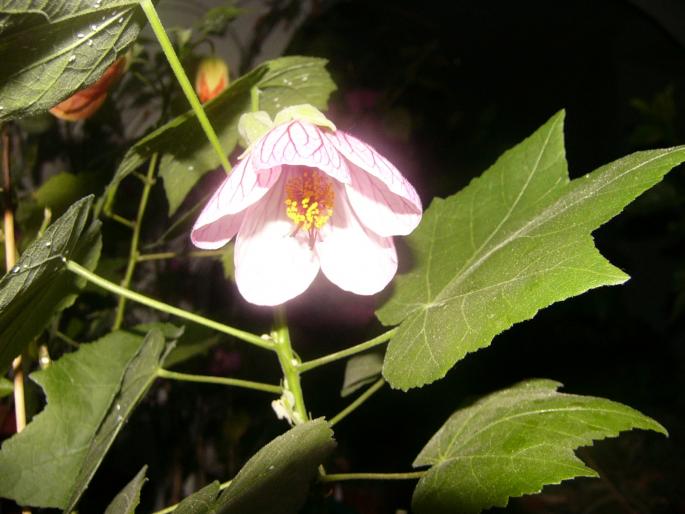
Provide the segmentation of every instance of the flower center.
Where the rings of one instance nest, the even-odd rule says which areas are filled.
[[[301,228],[309,234],[311,247],[314,242],[319,229],[323,227],[332,216],[335,196],[331,181],[324,173],[312,168],[302,168],[302,172],[288,179],[286,183],[286,214],[296,225],[294,236]]]

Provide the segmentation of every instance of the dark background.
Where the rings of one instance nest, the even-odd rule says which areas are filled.
[[[256,63],[266,36],[300,20],[284,54],[324,56],[339,87],[332,100],[330,113],[339,127],[367,139],[398,166],[416,186],[427,206],[432,197],[452,195],[492,164],[501,153],[529,135],[560,109],[566,109],[566,145],[571,177],[577,177],[632,151],[685,143],[685,4],[679,0],[467,1],[309,1],[265,0],[252,37],[230,69],[245,71]],[[566,392],[606,397],[632,406],[661,422],[671,432],[668,439],[652,433],[632,432],[579,451],[582,458],[603,475],[600,479],[583,479],[545,488],[543,494],[512,500],[508,508],[492,511],[518,513],[685,513],[684,327],[685,301],[685,181],[679,168],[594,235],[599,249],[613,263],[634,277],[624,286],[598,289],[547,309],[494,339],[492,346],[464,358],[439,382],[405,394],[385,388],[335,428],[338,449],[327,471],[409,471],[415,455],[454,410],[478,397],[526,378],[541,377],[563,381]],[[144,463],[150,466],[140,510],[147,512],[175,502],[213,479],[228,480],[260,447],[287,428],[275,419],[264,394],[190,384],[161,382],[155,386],[114,445],[81,504],[81,512],[98,512]],[[268,331],[270,312],[248,307],[223,278],[220,262],[190,263],[178,260],[141,268],[135,287],[164,300],[253,331]],[[373,318],[373,307],[383,299],[346,296],[319,279],[313,289],[288,306],[297,351],[306,360],[367,339],[383,330]],[[413,483],[348,482],[313,495],[304,512],[383,514],[409,508]],[[238,343],[226,341],[183,365],[181,371],[229,375],[267,381],[279,380],[275,359]],[[339,398],[344,362],[308,372],[303,379],[308,409],[316,416],[333,416],[351,400]],[[105,159],[96,145],[59,141],[64,134],[53,127],[43,137],[41,151],[63,162],[77,164]],[[160,226],[167,226],[163,194],[155,189],[142,240],[154,241]],[[106,110],[84,127],[97,137],[108,132],[100,127],[113,116]],[[130,307],[127,323],[149,320],[149,311]],[[159,2],[162,12],[184,11],[180,2]],[[108,300],[93,296],[89,300],[109,308]],[[198,186],[198,191],[221,176],[216,175]],[[228,38],[214,42],[217,46],[234,44]],[[176,245],[187,245],[187,234],[180,236]],[[126,256],[127,245],[113,251]]]

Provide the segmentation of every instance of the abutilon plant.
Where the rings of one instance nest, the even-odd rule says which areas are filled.
[[[250,144],[239,163],[212,196],[197,220],[191,234],[193,244],[204,249],[217,249],[236,237],[234,257],[236,284],[246,300],[259,305],[278,305],[304,292],[320,270],[329,280],[344,290],[361,295],[370,295],[381,291],[395,275],[398,263],[393,235],[408,235],[420,222],[422,211],[421,202],[414,188],[392,164],[372,147],[346,132],[339,130],[314,107],[306,105],[288,108],[276,115],[274,126]],[[249,113],[241,119],[243,125],[248,123]]]

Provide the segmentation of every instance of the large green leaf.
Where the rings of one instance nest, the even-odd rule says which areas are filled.
[[[147,467],[145,464],[131,481],[127,484],[123,490],[119,492],[105,510],[105,514],[135,514],[135,511],[140,501],[140,492],[146,480],[146,475]]]
[[[259,90],[260,108],[273,115],[284,106],[306,102],[325,110],[329,96],[336,88],[325,68],[326,60],[317,58],[292,56],[268,61],[235,81],[223,92],[204,107],[225,151],[230,155],[238,141],[237,123],[241,114],[250,110],[252,88]],[[160,171],[168,201],[170,214],[174,213],[194,185],[205,174],[221,165],[213,148],[207,140],[193,112],[189,111],[164,125],[135,144],[126,154],[115,175],[113,185],[133,171],[155,152],[161,153]]]
[[[618,213],[638,195],[658,182],[672,168],[685,160],[685,147],[639,152],[618,160],[576,180],[569,182],[563,144],[563,113],[558,113],[530,137],[503,155],[490,169],[459,193],[446,199],[436,199],[426,211],[421,226],[407,239],[415,257],[415,268],[397,279],[393,297],[376,313],[386,325],[402,324],[387,349],[383,373],[392,386],[403,389],[420,386],[443,377],[448,370],[468,353],[489,345],[494,336],[516,323],[533,317],[539,309],[596,287],[622,283],[629,277],[605,259],[594,246],[591,232]]]
[[[0,377],[0,398],[2,398],[11,394],[12,394],[14,389],[13,384],[11,381],[4,377]]]
[[[217,513],[226,514],[295,514],[305,501],[310,485],[316,476],[318,468],[332,451],[335,445],[330,428],[325,420],[319,419],[298,425],[269,443],[248,461],[228,487],[217,499],[215,507]]]
[[[202,489],[189,496],[179,503],[173,511],[174,514],[215,514],[215,501],[220,492],[220,487],[219,483],[215,481],[206,486]]]
[[[65,512],[69,512],[73,510],[116,437],[133,411],[155,380],[161,362],[165,356],[165,339],[162,331],[154,328],[146,336],[139,351],[127,366],[118,393],[110,405],[108,412],[91,441],[83,460],[79,473],[75,478]]]
[[[93,222],[87,230],[85,229],[92,198],[87,196],[70,207],[65,214],[48,227],[43,236],[32,243],[23,254],[15,267],[0,280],[0,372],[7,370],[13,358],[21,352],[29,342],[37,336],[49,322],[54,313],[72,304],[83,282],[65,269],[61,256],[67,256],[92,270],[96,266],[100,251],[99,221]]]
[[[0,46],[0,122],[42,112],[52,107],[67,97],[98,79],[123,50],[135,40],[144,21],[144,16],[136,1],[108,0],[93,1],[81,0],[54,1],[50,0],[0,0],[0,13],[5,15],[0,26],[3,35]]]
[[[605,399],[557,393],[559,383],[548,380],[530,380],[487,396],[470,407],[456,411],[422,450],[414,462],[414,466],[432,466],[415,488],[412,507],[419,514],[476,513],[486,508],[506,505],[509,497],[539,492],[543,486],[580,476],[593,477],[596,473],[575,456],[574,449],[591,444],[595,440],[616,436],[619,432],[636,428],[652,430],[666,434],[666,430],[657,422],[626,406]]]
[[[46,507],[65,507],[75,480],[83,466],[88,449],[120,388],[126,368],[140,349],[143,338],[137,335],[125,332],[114,332],[91,344],[81,345],[78,351],[64,356],[46,369],[32,374],[31,378],[44,389],[47,405],[23,431],[4,442],[0,451],[0,496],[11,498],[23,505]]]

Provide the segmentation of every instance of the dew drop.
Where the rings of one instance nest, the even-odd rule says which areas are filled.
[[[116,405],[116,409],[117,411],[121,410],[121,405],[117,403]]]
[[[96,31],[98,27],[96,24],[92,24],[90,27],[92,31]],[[104,16],[103,19],[105,19]]]
[[[268,469],[271,470],[273,470],[274,469],[274,465],[270,465]]]
[[[123,417],[120,415],[118,415],[117,418],[117,423],[121,423],[123,421]]]
[[[94,40],[90,39],[87,44],[92,47],[93,45],[93,41]]]
[[[51,245],[51,241],[47,241],[44,246],[46,247],[50,247]]]
[[[0,111],[1,111],[5,108],[3,106],[0,106]]]
[[[86,36],[82,33],[78,33],[77,36],[80,39],[85,37]]]
[[[186,168],[190,171],[193,171],[194,170],[194,166],[192,165],[190,165]]]
[[[122,24],[124,20],[124,17],[122,16],[118,19],[118,23]]]
[[[69,63],[70,61],[70,63],[75,61],[76,57],[75,55],[71,55],[68,60]]]
[[[306,82],[308,80],[308,76],[306,75],[304,76],[300,79],[304,82]]]
[[[19,266],[15,266],[12,270],[13,273],[19,273],[20,269],[20,267]]]

